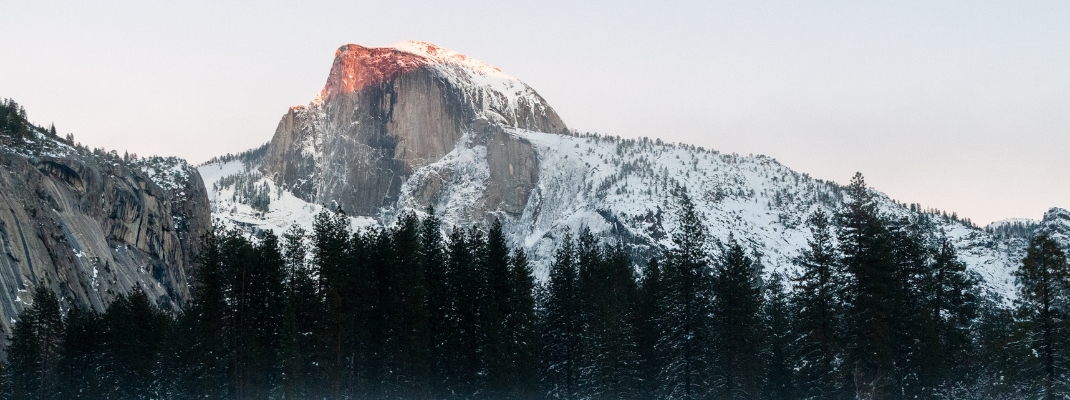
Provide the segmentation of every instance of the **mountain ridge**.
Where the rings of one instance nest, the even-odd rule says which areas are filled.
[[[747,244],[773,270],[789,270],[808,236],[805,219],[818,208],[835,211],[843,201],[840,185],[795,172],[771,158],[722,153],[685,144],[669,144],[645,138],[625,139],[571,132],[541,97],[525,84],[538,107],[508,108],[512,97],[475,79],[489,70],[513,80],[496,68],[425,42],[413,41],[381,49],[352,45],[340,47],[325,89],[306,107],[288,110],[263,156],[246,158],[241,165],[221,163],[202,165],[217,222],[253,229],[281,230],[296,222],[308,226],[315,211],[340,208],[351,215],[353,226],[391,223],[400,212],[422,212],[432,206],[448,225],[484,224],[495,217],[501,219],[512,242],[526,248],[538,270],[543,271],[564,230],[592,229],[596,235],[624,240],[636,260],[671,245],[667,240],[674,227],[674,196],[684,190],[695,198],[716,243],[734,237]],[[924,218],[955,243],[963,259],[997,292],[1013,297],[1013,272],[1023,242],[999,236],[959,220],[909,207],[877,192],[883,211],[897,218]],[[232,175],[244,174],[270,196],[267,205],[255,211],[242,201],[251,197],[235,186],[222,184],[223,169]],[[353,76],[370,76],[380,80],[352,79],[338,71],[374,67],[377,63],[347,62],[375,52],[399,55],[388,71],[361,70]],[[333,91],[332,87],[356,88],[351,92]],[[427,57],[445,54],[431,63]]]

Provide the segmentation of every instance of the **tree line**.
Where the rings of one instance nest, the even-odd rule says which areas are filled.
[[[445,231],[432,209],[422,218],[406,213],[391,227],[352,231],[344,213],[320,213],[309,233],[295,226],[279,238],[268,232],[255,241],[238,232],[219,229],[207,236],[190,301],[178,316],[161,311],[140,289],[119,297],[103,312],[61,307],[54,293],[41,285],[13,327],[3,372],[2,393],[9,398],[212,398],[671,399],[754,399],[1061,398],[1068,394],[1070,272],[1065,253],[1047,236],[1034,237],[1016,275],[1018,291],[1012,301],[987,292],[956,254],[954,246],[925,217],[895,218],[882,213],[860,174],[847,189],[846,205],[832,213],[816,211],[809,221],[811,236],[791,274],[765,273],[760,254],[733,238],[721,242],[710,237],[688,195],[681,193],[672,248],[637,264],[620,240],[599,240],[587,229],[562,234],[544,282],[537,282],[523,249],[509,247],[500,223]]]

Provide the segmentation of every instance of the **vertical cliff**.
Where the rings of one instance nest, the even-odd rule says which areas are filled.
[[[139,286],[158,304],[176,310],[189,298],[189,278],[202,236],[210,227],[207,193],[197,170],[182,160],[174,158],[123,159],[116,154],[77,148],[41,130],[24,137],[3,136],[0,142],[0,326],[9,332],[11,322],[29,298],[33,286],[42,283],[53,289],[63,300],[65,307],[89,307],[102,311],[112,299]]]
[[[485,197],[489,210],[517,214],[523,209],[530,191],[537,180],[534,151],[516,138],[510,138],[502,128],[526,129],[547,132],[564,132],[567,128],[550,106],[527,85],[486,64],[425,42],[405,42],[390,47],[372,48],[349,44],[338,49],[326,85],[314,101],[307,106],[292,107],[282,119],[269,145],[263,164],[264,173],[296,196],[308,202],[341,207],[348,212],[359,215],[373,215],[398,202],[401,187],[414,170],[438,161],[459,146],[488,146],[490,180]],[[511,163],[505,160],[514,158],[525,161]]]

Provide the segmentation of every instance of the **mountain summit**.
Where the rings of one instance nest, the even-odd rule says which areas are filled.
[[[530,147],[514,136],[507,135],[503,129],[520,129],[547,132],[566,132],[566,127],[551,107],[530,87],[486,64],[429,43],[410,41],[387,47],[370,48],[351,44],[338,48],[325,88],[308,106],[291,108],[283,118],[266,150],[262,171],[275,182],[307,202],[333,205],[359,215],[370,215],[397,202],[402,185],[416,170],[440,159],[463,142],[472,145],[498,144],[488,147],[488,161],[534,159]],[[512,174],[503,174],[510,166],[502,164],[491,170],[493,189],[485,198],[490,207],[516,213],[523,209],[527,191],[533,183],[533,165],[521,164],[511,166]]]
[[[490,65],[429,43],[412,40],[381,48],[348,44],[338,49],[326,85],[309,105],[293,107],[284,115],[270,143],[240,155],[220,158],[199,168],[212,198],[214,218],[221,223],[252,230],[267,229],[279,232],[294,224],[311,226],[312,216],[324,208],[345,210],[355,224],[390,224],[400,212],[433,209],[448,225],[463,226],[500,219],[512,243],[526,249],[540,274],[566,231],[589,229],[596,235],[622,241],[638,261],[650,253],[671,247],[679,195],[689,193],[708,230],[713,248],[734,238],[759,255],[766,268],[789,269],[810,235],[806,221],[817,210],[836,211],[844,204],[842,186],[798,173],[765,156],[744,156],[645,138],[625,139],[570,131],[549,104],[530,87]],[[957,246],[962,259],[995,290],[1013,296],[1013,272],[1023,248],[1021,239],[988,231],[947,214],[905,205],[876,192],[877,199],[885,213],[895,218],[924,219]]]

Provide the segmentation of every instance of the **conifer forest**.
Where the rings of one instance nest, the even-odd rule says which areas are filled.
[[[958,258],[953,245],[922,216],[900,220],[883,215],[861,176],[855,175],[842,208],[816,212],[807,223],[813,235],[790,269],[766,269],[759,254],[744,242],[711,240],[687,194],[679,193],[678,226],[668,251],[637,255],[616,238],[598,238],[582,228],[560,238],[546,277],[538,280],[523,250],[510,245],[498,222],[486,227],[445,227],[434,213],[404,214],[390,227],[353,230],[342,212],[319,214],[311,231],[294,228],[277,237],[269,232],[255,236],[219,228],[205,238],[192,289],[192,300],[178,314],[162,310],[141,290],[119,297],[103,312],[65,307],[51,290],[38,288],[9,335],[2,375],[2,396],[14,399],[895,399],[955,399],[1066,398],[1070,393],[1070,272],[1064,250],[1042,234],[1033,238],[1016,274],[1017,295],[1010,300],[986,290]]]

